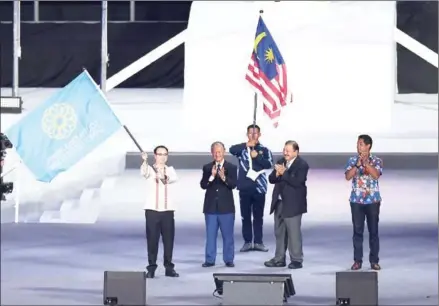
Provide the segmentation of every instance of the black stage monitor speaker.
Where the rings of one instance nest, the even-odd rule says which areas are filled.
[[[136,272],[114,271],[104,271],[104,278],[103,303],[105,305],[130,305],[141,306],[146,305],[146,272]]]
[[[369,272],[355,271],[348,271],[344,272],[336,272],[336,301],[337,305],[357,305],[378,306],[378,273],[370,271]]]
[[[288,298],[295,295],[295,291],[291,274],[256,274],[234,273],[215,273],[213,276],[216,288],[215,292],[219,295],[222,295],[223,300],[222,305],[282,305],[286,302]]]

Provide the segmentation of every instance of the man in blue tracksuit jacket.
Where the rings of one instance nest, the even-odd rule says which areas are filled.
[[[239,190],[241,215],[242,219],[242,232],[244,244],[240,251],[243,252],[254,250],[267,252],[268,250],[263,243],[263,220],[268,181],[265,171],[257,177],[255,181],[247,176],[251,163],[252,170],[257,172],[262,170],[271,169],[273,165],[273,158],[270,150],[259,143],[260,129],[259,125],[250,125],[247,129],[248,142],[234,145],[228,150],[232,155],[238,158],[239,163],[237,189]]]

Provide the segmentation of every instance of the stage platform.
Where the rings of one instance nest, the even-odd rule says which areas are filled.
[[[211,160],[208,151],[212,139],[202,133],[190,134],[179,128],[183,106],[183,92],[179,90],[133,90],[115,89],[107,95],[111,106],[149,153],[156,144],[167,144],[171,149],[170,163],[176,166],[180,180],[176,191],[179,195],[179,209],[176,214],[177,230],[174,256],[177,270],[182,276],[176,280],[163,277],[163,267],[158,268],[158,278],[148,282],[148,305],[218,305],[221,301],[213,297],[214,286],[212,274],[217,272],[240,273],[291,273],[298,294],[289,300],[289,305],[335,305],[335,272],[347,270],[352,263],[352,233],[348,203],[349,183],[343,179],[343,168],[349,155],[355,150],[355,136],[324,135],[313,138],[294,133],[291,138],[297,139],[304,148],[303,153],[311,167],[308,179],[308,192],[309,213],[304,217],[303,224],[305,261],[303,270],[267,269],[263,264],[274,252],[273,219],[268,213],[272,185],[267,200],[264,233],[264,241],[270,249],[269,253],[238,253],[242,243],[239,204],[237,211],[235,230],[236,268],[225,268],[221,261],[221,242],[220,238],[217,266],[211,269],[202,269],[204,249],[204,224],[202,210],[203,191],[199,187],[201,165]],[[54,188],[47,188],[37,204],[23,197],[20,204],[19,223],[14,225],[14,201],[2,202],[1,247],[1,305],[98,305],[102,303],[103,276],[105,270],[141,271],[146,265],[146,244],[144,235],[142,178],[139,173],[140,158],[133,144],[126,135],[118,135],[86,157],[89,161],[66,172],[62,181],[53,183]],[[392,133],[374,134],[374,151],[383,158],[385,171],[381,179],[383,200],[380,224],[382,270],[379,274],[379,305],[438,305],[438,223],[437,95],[426,97],[411,97],[412,101],[395,101],[395,108],[400,119]],[[97,209],[97,219],[89,224],[40,223],[43,214],[53,211],[70,216],[70,211],[60,211],[64,207],[79,205],[83,210],[76,218],[89,215],[92,209]],[[5,130],[53,93],[57,89],[23,89],[24,110],[22,115],[1,115],[1,129]],[[234,138],[220,138],[228,145],[245,140],[245,131],[238,131]],[[21,186],[21,191],[28,190],[28,198],[41,189],[29,181]],[[175,126],[169,131],[159,130],[160,118],[166,117]],[[279,139],[279,144],[269,147],[275,152],[280,150],[285,139]],[[94,180],[89,179],[91,168],[99,170]],[[365,253],[367,258],[367,234],[365,234]],[[417,115],[426,120],[416,123]],[[235,203],[238,204],[238,194],[235,190]],[[108,166],[98,164],[98,160]]]
[[[143,181],[137,170],[127,170],[106,189],[100,192],[101,211],[96,224],[49,224],[37,223],[1,224],[1,305],[100,305],[102,301],[103,275],[105,270],[129,271],[142,271],[147,263],[144,225],[142,209]],[[202,211],[203,191],[199,188],[200,170],[180,170],[178,174],[180,178],[175,190],[180,196],[176,216],[176,237],[174,257],[177,270],[182,277],[173,280],[163,276],[164,270],[161,265],[157,272],[157,278],[148,281],[148,305],[217,305],[222,301],[212,296],[214,288],[212,273],[291,273],[298,294],[289,300],[289,305],[335,305],[335,272],[346,271],[352,263],[352,233],[348,200],[349,186],[340,171],[311,169],[308,182],[308,194],[309,212],[303,218],[304,252],[304,269],[292,271],[286,268],[265,268],[262,263],[272,257],[274,250],[273,217],[268,214],[270,195],[267,195],[264,223],[264,242],[271,251],[265,252],[238,253],[242,243],[239,204],[237,210],[235,229],[236,268],[225,268],[221,260],[221,239],[219,235],[216,267],[203,269],[205,232]],[[382,176],[381,185],[383,200],[380,221],[381,250],[380,254],[382,269],[379,273],[379,305],[438,305],[438,231],[437,225],[438,203],[438,172],[434,171],[389,170]],[[368,247],[366,230],[364,246],[366,263],[363,270],[368,271],[367,259]],[[238,192],[234,200],[238,202]]]
[[[146,244],[144,240],[144,224],[123,222],[80,226],[60,224],[12,224],[2,225],[2,268],[1,305],[102,305],[103,274],[105,270],[130,271],[142,271],[146,263]],[[165,278],[163,266],[158,267],[156,279],[148,280],[148,305],[218,305],[222,301],[212,296],[214,290],[213,273],[291,273],[297,294],[289,300],[288,305],[335,305],[335,272],[348,270],[352,262],[351,230],[349,226],[335,225],[303,226],[305,260],[303,269],[293,271],[283,268],[267,269],[262,264],[272,256],[274,243],[270,229],[266,230],[270,253],[236,253],[235,268],[225,268],[221,260],[221,250],[218,254],[217,266],[209,269],[202,268],[204,245],[204,227],[200,224],[192,227],[178,226],[174,256],[177,270],[181,276],[175,279]],[[379,288],[379,305],[438,305],[437,224],[406,224],[388,225],[384,222],[380,226],[382,247],[381,256],[382,270],[378,272]],[[241,237],[236,234],[236,249],[240,248]],[[364,270],[369,270],[366,263]]]

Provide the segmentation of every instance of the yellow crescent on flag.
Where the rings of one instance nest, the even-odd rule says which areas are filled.
[[[266,34],[267,33],[263,32],[259,34],[258,34],[255,39],[254,44],[254,50],[256,54],[257,52],[257,47],[258,45],[261,41],[266,35]]]

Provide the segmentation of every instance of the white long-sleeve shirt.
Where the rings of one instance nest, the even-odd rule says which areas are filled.
[[[144,161],[140,168],[142,176],[146,179],[145,198],[145,204],[144,209],[160,211],[176,211],[176,204],[172,184],[178,181],[178,177],[174,168],[169,166],[164,166],[164,175],[166,175],[167,179],[165,183],[162,182],[160,173],[155,173],[154,169],[146,163]]]

